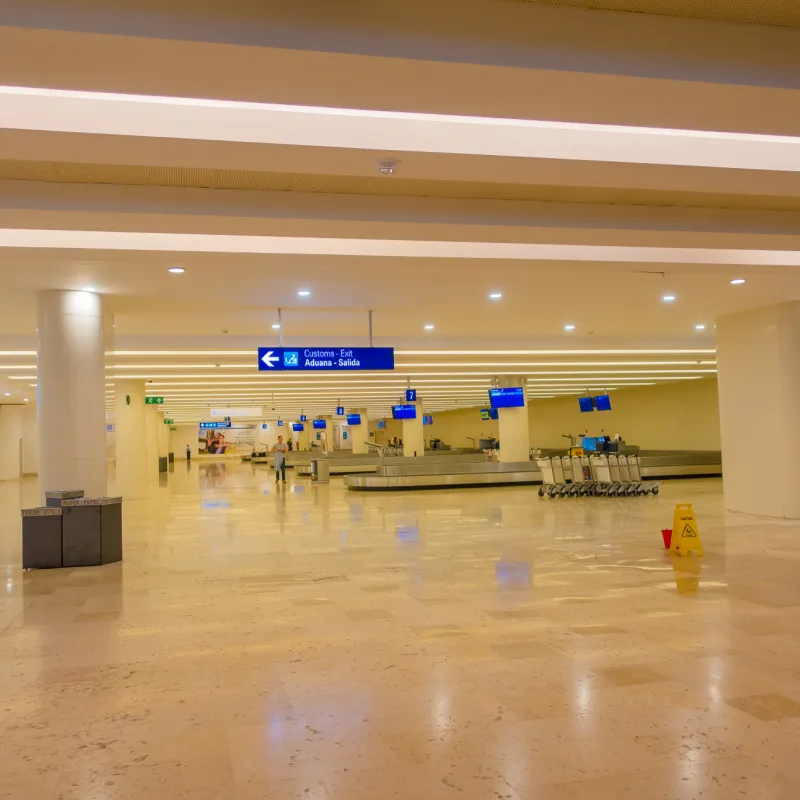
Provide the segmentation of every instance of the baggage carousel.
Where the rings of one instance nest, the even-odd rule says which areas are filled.
[[[469,453],[448,451],[431,451],[423,457],[406,457],[400,456],[382,457],[376,454],[354,455],[331,455],[327,458],[329,465],[329,475],[349,475],[363,473],[376,474],[381,466],[385,466],[395,468],[401,466],[429,465],[440,464],[453,465],[463,463],[485,463],[486,459],[482,452],[473,452]],[[311,472],[310,463],[296,468],[296,474],[302,476],[309,476]],[[324,458],[324,456],[314,456],[314,458]]]
[[[355,491],[396,491],[422,489],[469,488],[542,484],[541,472],[535,462],[490,462],[485,460],[459,461],[434,461],[426,458],[402,459],[419,463],[389,463],[395,459],[385,461],[376,467],[373,474],[345,475],[344,482],[348,489]],[[721,477],[722,471],[720,451],[642,451],[640,455],[642,478],[648,481],[686,478]]]

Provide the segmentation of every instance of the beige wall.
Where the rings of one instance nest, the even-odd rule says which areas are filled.
[[[460,410],[443,412],[433,414],[433,426],[425,426],[424,433],[427,442],[434,436],[453,447],[477,447],[478,440],[482,438],[498,437],[498,421],[481,421],[478,406]],[[472,437],[476,441],[471,441],[468,437]]]
[[[530,433],[531,446],[549,448],[566,446],[567,440],[560,434],[621,435],[628,442],[644,449],[720,450],[719,417],[716,378],[708,378],[655,386],[616,390],[611,393],[612,411],[581,414],[576,396],[529,401]],[[426,440],[432,435],[455,447],[472,446],[468,437],[481,438],[498,435],[498,423],[481,421],[477,407],[434,414],[434,425],[426,428]]]

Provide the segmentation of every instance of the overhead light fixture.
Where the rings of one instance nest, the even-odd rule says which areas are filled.
[[[92,292],[92,293],[96,292],[96,288],[92,286],[86,286],[88,287],[83,287],[83,291],[88,292]]]
[[[666,303],[671,303],[675,301],[676,300],[676,296],[671,294],[667,294],[662,297],[662,301]]]
[[[4,395],[5,396],[7,397],[11,395],[11,393],[9,392],[5,392]]]
[[[489,294],[489,298],[493,300],[498,300],[502,298],[502,293],[500,292],[493,292]]]
[[[24,402],[29,402],[29,398],[24,398]]]
[[[733,279],[729,282],[733,285],[742,285],[746,283],[746,279],[742,278],[735,278],[737,279]]]
[[[307,297],[311,294],[309,290],[300,290],[296,293],[301,297]]]
[[[277,330],[279,330],[281,327],[282,326],[278,323],[272,324],[272,329]]]
[[[567,331],[572,331],[576,328],[574,324],[565,324],[564,326],[564,330]]]
[[[426,324],[425,326],[424,324],[424,329],[429,331],[434,329],[434,325],[432,324]]]
[[[695,330],[700,331],[707,329],[705,324],[696,324],[695,326]]]
[[[168,269],[169,272],[175,274],[182,274],[185,272],[185,268],[178,266],[173,266]]]

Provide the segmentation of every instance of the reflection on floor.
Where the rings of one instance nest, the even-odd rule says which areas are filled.
[[[248,465],[180,465],[147,499],[126,504],[125,564],[79,570],[20,573],[19,506],[35,502],[35,482],[0,483],[0,564],[4,570],[0,614],[0,797],[31,800],[370,800],[403,799],[656,800],[798,800],[797,747],[800,735],[800,524],[723,514],[719,481],[670,482],[656,499],[539,500],[535,488],[372,495],[348,495],[337,480],[325,487],[295,480],[277,489],[268,470]],[[669,525],[676,501],[694,502],[707,555],[675,562],[663,551],[659,529]]]

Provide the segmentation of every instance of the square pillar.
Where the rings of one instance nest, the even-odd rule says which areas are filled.
[[[717,321],[718,381],[725,509],[780,518],[800,519],[800,349],[800,302],[790,302],[723,317]]]

